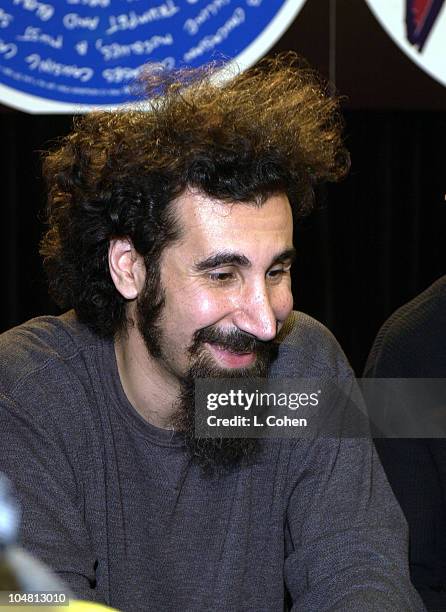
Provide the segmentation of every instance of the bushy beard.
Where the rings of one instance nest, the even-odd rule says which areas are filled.
[[[187,451],[193,461],[199,465],[208,474],[218,471],[229,470],[238,465],[248,465],[255,459],[260,449],[260,440],[249,438],[200,438],[195,435],[195,380],[201,378],[261,378],[267,376],[270,361],[275,357],[277,346],[273,341],[263,342],[248,334],[236,329],[226,331],[210,326],[196,331],[188,351],[192,365],[181,380],[181,388],[170,425],[183,434]],[[137,310],[138,329],[144,340],[149,354],[156,358],[163,358],[163,340],[160,320],[164,304],[164,296],[159,283],[150,287],[146,284],[145,290],[138,301]],[[206,343],[215,345],[221,348],[238,354],[245,353],[255,353],[255,362],[247,368],[223,368],[218,365],[206,347]]]
[[[205,473],[229,470],[240,464],[247,465],[252,463],[260,451],[260,440],[251,438],[200,438],[195,435],[195,381],[199,379],[220,378],[259,378],[267,376],[269,365],[277,350],[277,345],[272,342],[261,342],[252,336],[237,329],[226,332],[212,326],[198,330],[195,334],[189,352],[193,363],[182,382],[180,396],[177,401],[172,423],[173,428],[183,433],[187,450],[191,458],[200,465]],[[219,367],[205,346],[205,342],[236,353],[254,353],[256,357],[252,366],[240,369]]]

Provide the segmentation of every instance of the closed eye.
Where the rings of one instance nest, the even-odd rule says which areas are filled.
[[[268,277],[275,277],[280,276],[286,272],[286,270],[284,269],[275,269],[277,270],[272,270],[267,273]]]
[[[208,273],[208,278],[214,283],[220,284],[224,284],[234,280],[235,276],[233,272],[222,272],[214,271]]]
[[[268,271],[267,274],[267,278],[273,281],[277,281],[281,279],[281,278],[289,273],[291,268],[291,264],[278,268],[274,268]]]

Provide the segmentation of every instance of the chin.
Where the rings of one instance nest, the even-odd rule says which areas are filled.
[[[262,440],[251,438],[209,438],[205,437],[201,438],[195,435],[195,388],[194,379],[199,378],[210,378],[202,371],[199,376],[189,377],[183,381],[181,394],[176,403],[176,409],[171,424],[174,429],[183,434],[186,451],[192,462],[199,466],[205,476],[210,477],[254,464],[262,447]],[[240,378],[241,370],[232,370],[233,377]],[[228,377],[228,371],[221,370],[223,379]]]
[[[255,460],[261,448],[261,440],[250,438],[200,438],[195,435],[195,380],[210,378],[253,378],[266,377],[268,370],[270,353],[256,356],[249,368],[223,367],[220,359],[216,359],[213,352],[206,347],[202,347],[181,382],[181,393],[177,401],[176,409],[171,423],[174,429],[184,434],[185,445],[192,460],[201,467],[205,474],[232,470],[242,465],[249,465]]]

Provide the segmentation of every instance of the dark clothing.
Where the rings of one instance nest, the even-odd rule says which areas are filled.
[[[446,610],[446,440],[440,439],[377,439],[375,443],[391,485],[408,521],[410,534],[410,567],[412,580],[430,610]],[[396,311],[381,328],[369,357],[364,376],[378,378],[446,378],[446,275],[413,300]]]
[[[406,612],[423,609],[406,572],[406,527],[400,510],[393,497],[369,439],[301,439],[264,441],[263,451],[254,466],[237,468],[228,473],[206,477],[187,457],[180,434],[156,428],[141,418],[126,398],[119,379],[113,343],[96,337],[70,313],[59,318],[43,316],[0,336],[1,390],[4,396],[0,409],[0,468],[15,482],[23,509],[22,545],[56,570],[81,598],[103,601],[119,609],[181,612],[218,611],[282,612],[288,592],[296,612],[350,611]],[[335,340],[320,324],[298,312],[290,322],[271,375],[313,377],[352,383],[352,372]]]

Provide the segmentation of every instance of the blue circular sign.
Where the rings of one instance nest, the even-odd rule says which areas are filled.
[[[254,64],[278,39],[298,13],[305,0],[5,0],[0,9],[0,102],[31,112],[74,112],[132,102],[136,98],[131,86],[147,62],[158,62],[168,68],[202,65],[218,57],[225,57],[237,62],[242,69]]]

